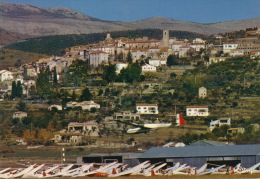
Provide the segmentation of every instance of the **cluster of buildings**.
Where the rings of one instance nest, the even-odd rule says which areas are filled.
[[[198,52],[201,48],[204,49],[208,46],[205,40],[197,38],[190,42],[188,39],[180,40],[173,38],[169,38],[169,30],[164,30],[162,40],[147,39],[148,37],[139,38],[135,39],[121,38],[113,39],[108,33],[105,40],[100,42],[100,43],[81,46],[77,46],[66,49],[66,55],[64,56],[81,59],[88,62],[88,64],[96,68],[98,65],[112,63],[119,64],[119,70],[123,66],[127,65],[126,63],[118,62],[121,60],[126,59],[130,52],[133,62],[140,60],[146,60],[150,66],[143,70],[151,71],[148,69],[154,67],[156,72],[156,67],[166,65],[166,61],[167,57],[171,54],[178,56],[179,58],[183,58],[188,56],[190,52]]]
[[[66,54],[61,57],[54,57],[40,59],[36,62],[25,64],[18,68],[10,67],[9,69],[0,71],[0,83],[8,83],[8,87],[2,88],[5,92],[10,91],[11,85],[10,81],[21,81],[24,87],[24,94],[29,95],[31,87],[35,85],[35,81],[32,79],[36,79],[41,70],[48,68],[52,71],[56,69],[58,81],[60,74],[68,70],[69,67],[75,59],[80,59],[87,62],[91,67],[95,68],[101,65],[111,63],[116,65],[116,73],[120,73],[121,69],[125,68],[129,65],[126,61],[127,55],[131,54],[133,62],[143,60],[147,63],[142,66],[142,73],[151,72],[156,72],[158,67],[165,66],[169,55],[174,55],[181,59],[190,56],[195,53],[200,54],[202,58],[205,53],[209,54],[209,60],[203,62],[208,65],[214,63],[224,61],[229,57],[240,56],[250,56],[252,59],[260,57],[260,42],[258,37],[251,37],[235,39],[231,41],[218,44],[212,44],[200,38],[196,38],[192,40],[174,38],[169,36],[169,30],[163,30],[163,36],[161,40],[148,39],[147,37],[133,39],[123,38],[118,38],[114,39],[108,34],[104,41],[102,41],[96,44],[91,44],[71,47],[65,50]],[[251,33],[258,33],[259,29],[258,28]],[[218,56],[217,54],[221,52],[224,55]],[[219,36],[215,38],[224,38]],[[200,53],[202,48],[204,52]]]

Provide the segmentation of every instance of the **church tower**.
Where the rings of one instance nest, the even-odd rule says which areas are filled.
[[[110,34],[111,33],[107,33],[105,40],[105,41],[110,42],[113,40]]]
[[[169,30],[163,30],[163,37],[161,43],[161,47],[169,47]]]

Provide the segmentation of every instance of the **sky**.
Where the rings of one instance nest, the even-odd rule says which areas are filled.
[[[58,7],[67,7],[81,12],[89,16],[104,20],[119,21],[135,21],[158,16],[168,18],[179,20],[202,23],[210,23],[226,21],[239,20],[254,18],[260,17],[260,0],[0,0],[0,2],[8,2],[18,4],[27,4],[43,8]]]

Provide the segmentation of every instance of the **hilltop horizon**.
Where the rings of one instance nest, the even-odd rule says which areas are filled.
[[[20,5],[27,5],[40,8],[67,8],[91,17],[105,21],[133,22],[157,17],[197,23],[203,24],[218,23],[251,19],[260,17],[260,13],[256,7],[260,5],[259,1],[253,0],[246,3],[241,0],[237,1],[231,0],[227,2],[211,0],[207,1],[199,0],[195,2],[189,0],[184,2],[177,0],[167,0],[163,1],[153,0],[152,1],[144,0],[138,1],[134,0],[130,2],[123,0],[119,1],[119,0],[108,1],[101,0],[97,2],[89,0],[78,0],[77,3],[70,0],[66,0],[61,2],[56,0],[52,1],[46,1],[42,2],[37,0],[27,0],[23,2],[16,0],[0,0],[0,2],[10,3]]]

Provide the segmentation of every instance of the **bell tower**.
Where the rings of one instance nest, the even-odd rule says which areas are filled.
[[[169,30],[163,30],[163,37],[161,43],[161,47],[169,47]]]

